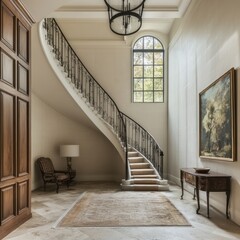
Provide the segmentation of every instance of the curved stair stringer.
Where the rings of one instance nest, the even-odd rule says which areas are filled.
[[[44,54],[46,57],[53,71],[56,75],[58,79],[69,94],[87,116],[89,120],[93,122],[98,129],[106,136],[116,149],[121,157],[125,165],[125,152],[120,140],[116,133],[114,131],[112,127],[103,119],[98,114],[91,106],[82,96],[82,95],[71,82],[71,79],[66,76],[66,74],[58,61],[55,57],[52,51],[52,47],[48,45],[46,40],[45,39],[43,24],[42,25],[42,21],[39,25],[39,35],[40,41]]]
[[[122,180],[122,185],[121,183],[122,190],[131,191],[165,191],[169,190],[169,188],[168,181],[166,180],[161,179],[161,177],[158,172],[150,161],[136,149],[132,147],[130,147],[128,153],[128,159],[129,179],[127,180]]]

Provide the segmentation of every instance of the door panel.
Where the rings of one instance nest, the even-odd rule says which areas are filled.
[[[11,49],[14,51],[15,49],[15,17],[14,15],[5,4],[2,3],[1,9],[2,11],[1,17],[2,27],[1,31],[2,41],[3,42]]]
[[[28,159],[28,103],[20,99],[18,99],[18,118],[17,116],[18,124],[18,135],[17,139],[18,145],[18,176],[21,176],[26,174],[29,172],[28,163],[29,162]]]
[[[25,181],[18,184],[18,214],[19,214],[23,211],[29,207],[29,199],[28,195],[29,187],[29,181]]]
[[[1,81],[5,82],[10,85],[14,87],[15,85],[15,60],[10,56],[2,50],[1,51]]]
[[[9,186],[2,189],[1,190],[1,207],[2,211],[1,218],[1,225],[3,225],[8,221],[14,218],[15,214],[15,186],[13,185],[14,186]]]
[[[15,97],[11,95],[4,92],[0,92],[0,112],[1,120],[0,118],[1,126],[0,125],[1,133],[1,142],[0,151],[1,173],[1,181],[14,177],[14,144],[15,146],[14,138],[14,134],[15,130],[14,125],[14,99]]]
[[[17,79],[18,83],[18,91],[19,91],[24,94],[28,95],[29,89],[29,77],[28,70],[19,63],[18,64],[17,75],[18,75]]]
[[[29,33],[28,31],[21,22],[18,21],[18,53],[19,57],[23,59],[24,61],[28,62],[29,52],[28,54],[29,49],[28,47],[29,37]]]

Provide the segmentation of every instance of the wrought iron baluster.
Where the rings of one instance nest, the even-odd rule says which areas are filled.
[[[163,158],[164,156],[162,151],[161,150],[160,157],[160,175],[163,180]]]
[[[73,51],[71,55],[72,55],[71,62],[72,60],[71,69],[71,81],[74,85],[75,81],[75,55],[73,53]]]
[[[61,55],[60,62],[61,66],[63,66],[63,37],[64,36],[60,35],[61,41],[60,39],[61,45],[61,52],[60,57]]]

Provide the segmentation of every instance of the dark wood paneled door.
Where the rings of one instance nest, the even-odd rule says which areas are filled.
[[[0,239],[31,217],[30,164],[30,32],[31,24],[22,9],[18,6],[14,0],[0,0],[1,9],[0,12],[0,101]]]

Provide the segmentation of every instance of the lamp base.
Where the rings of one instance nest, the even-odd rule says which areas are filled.
[[[72,170],[72,166],[71,157],[67,157],[67,168],[68,172],[71,172]]]

